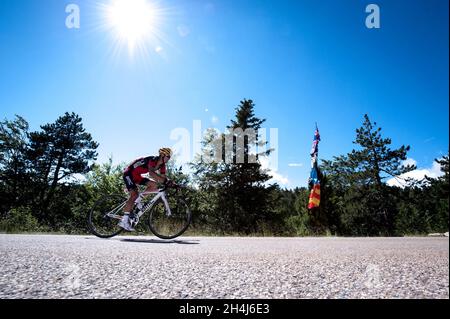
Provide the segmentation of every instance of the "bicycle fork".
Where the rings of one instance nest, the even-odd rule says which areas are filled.
[[[172,215],[170,207],[167,199],[165,193],[162,193],[161,198],[166,208],[167,213],[167,217],[170,217]]]

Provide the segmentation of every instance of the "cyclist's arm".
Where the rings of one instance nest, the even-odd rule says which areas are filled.
[[[154,171],[152,167],[151,169],[149,166],[149,174],[151,178],[158,182],[163,183],[167,180],[167,178],[165,174],[159,174]]]

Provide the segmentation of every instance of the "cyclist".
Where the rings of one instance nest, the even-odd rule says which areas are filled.
[[[169,148],[161,148],[159,151],[159,156],[150,156],[137,159],[125,168],[123,175],[123,178],[130,195],[128,200],[124,208],[124,216],[118,225],[128,231],[134,231],[133,227],[136,225],[136,219],[134,215],[131,211],[135,202],[139,195],[139,193],[137,185],[146,185],[146,188],[144,192],[154,192],[158,190],[158,186],[157,183],[163,183],[165,184],[169,182],[168,178],[166,176],[166,164],[170,159],[172,155],[172,150]],[[145,174],[148,173],[151,179],[143,177],[142,174]]]

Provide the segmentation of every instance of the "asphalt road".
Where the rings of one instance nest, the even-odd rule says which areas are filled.
[[[449,238],[285,238],[185,237],[172,241],[165,241],[152,237],[117,237],[108,241],[89,236],[28,235],[0,235],[0,298],[187,298],[191,299],[254,298],[410,298],[449,298]]]

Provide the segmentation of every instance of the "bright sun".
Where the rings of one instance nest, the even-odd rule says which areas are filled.
[[[130,54],[133,54],[136,47],[142,47],[145,42],[156,36],[160,10],[156,5],[144,0],[113,0],[110,5],[106,6],[107,23],[110,28],[114,29],[119,41],[127,43]]]

